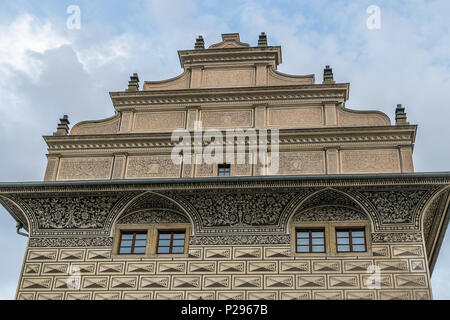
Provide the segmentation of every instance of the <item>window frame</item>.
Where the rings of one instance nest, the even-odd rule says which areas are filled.
[[[305,227],[307,228],[297,227],[295,229],[295,253],[298,254],[314,254],[327,253],[327,241],[326,230],[325,226],[323,227]],[[323,232],[323,250],[325,251],[312,251],[312,247],[314,246],[312,243],[312,232]],[[309,244],[308,243],[309,250],[308,252],[304,252],[298,251],[298,233],[300,232],[308,232],[308,236]],[[305,247],[305,245],[302,246]]]
[[[191,228],[191,223],[172,223],[170,224],[116,224],[114,228],[113,240],[112,257],[122,259],[158,258],[161,255],[165,257],[188,257]],[[164,231],[166,230],[185,231],[185,236],[184,253],[166,254],[159,254],[157,252],[158,230]],[[132,231],[147,232],[147,237],[145,254],[141,254],[119,253],[120,249],[121,233],[134,232]]]
[[[120,230],[120,234],[117,253],[119,255],[145,255],[148,248],[148,242],[149,238],[147,229],[135,230],[130,230],[122,229],[124,230]],[[134,252],[136,239],[136,234],[145,234],[146,236],[145,241],[144,252],[142,253],[138,253]],[[131,249],[129,253],[121,253],[122,245],[123,235],[126,234],[132,234],[133,236],[131,240]],[[137,247],[142,248],[142,245]],[[124,248],[128,248],[128,245],[127,247]]]
[[[364,257],[372,255],[372,246],[370,234],[372,229],[372,225],[370,221],[321,221],[323,222],[315,221],[306,221],[304,222],[296,222],[290,224],[290,228],[291,242],[290,240],[291,255],[298,258],[319,257],[323,258],[328,257],[351,256],[359,256]],[[325,239],[325,252],[312,252],[314,253],[306,252],[297,252],[297,248],[296,244],[297,240],[296,231],[303,229],[325,229],[324,237]],[[366,251],[342,252],[337,252],[337,229],[359,229],[364,230],[365,248]]]
[[[218,164],[217,168],[218,170],[218,176],[221,177],[226,177],[231,176],[231,164],[224,163],[222,164]],[[228,175],[221,175],[221,169],[226,169],[228,173]]]
[[[156,252],[155,252],[157,255],[162,254],[162,255],[173,254],[175,255],[184,254],[186,250],[186,230],[184,229],[167,230],[163,229],[158,229],[157,231],[156,244]],[[162,234],[170,234],[169,252],[159,252],[160,244],[159,246],[160,236]],[[182,247],[180,246],[173,246],[173,241],[175,240],[179,240],[174,238],[174,234],[184,234],[183,243],[183,252],[173,252],[173,248],[176,247]],[[164,247],[168,247],[166,246],[161,246]]]
[[[335,227],[336,252],[339,253],[364,253],[368,252],[367,240],[366,233],[366,228],[364,227]],[[356,232],[358,231],[363,233],[364,245],[364,251],[354,251],[353,248],[354,245],[352,239],[353,241],[352,232]],[[348,251],[339,251],[339,249],[338,238],[346,238],[344,237],[338,237],[338,231],[339,232],[348,232],[349,234],[349,243],[348,245],[350,250]],[[355,237],[358,238],[362,238],[360,237]],[[361,244],[357,244],[355,245],[359,245]]]

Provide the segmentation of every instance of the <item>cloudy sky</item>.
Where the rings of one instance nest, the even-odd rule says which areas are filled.
[[[450,111],[450,1],[421,1],[417,0],[393,1],[331,1],[207,0],[201,1],[183,0],[129,1],[1,0],[0,5],[0,151],[0,181],[38,181],[44,178],[46,146],[41,136],[52,134],[60,117],[67,113],[72,124],[84,120],[111,117],[114,112],[107,92],[125,90],[130,73],[138,72],[141,80],[160,80],[174,77],[182,72],[177,55],[178,49],[192,49],[197,35],[203,35],[207,46],[221,41],[221,33],[239,32],[243,41],[255,46],[260,32],[267,32],[269,45],[282,45],[283,62],[278,71],[293,74],[316,74],[316,81],[322,81],[323,66],[332,65],[336,82],[350,82],[350,98],[346,106],[353,109],[366,110],[375,109],[383,111],[393,119],[396,103],[405,105],[409,121],[419,126],[414,154],[415,170],[419,172],[450,171],[449,127]],[[0,266],[0,299],[14,299],[27,239],[15,234],[15,222],[0,206],[0,248],[2,255]],[[432,279],[434,299],[450,299],[450,236],[446,236]],[[69,29],[67,7],[77,4],[81,11],[81,29]],[[367,8],[371,5],[380,7],[381,29],[369,29]]]

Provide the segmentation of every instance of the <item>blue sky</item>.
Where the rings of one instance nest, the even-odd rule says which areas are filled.
[[[422,1],[417,0],[399,1],[260,1],[209,1],[171,0],[122,1],[2,0],[0,7],[0,150],[7,150],[0,159],[0,181],[42,181],[46,162],[46,146],[41,137],[54,132],[59,117],[68,113],[72,124],[82,120],[106,118],[113,115],[113,108],[107,92],[125,90],[130,73],[138,72],[141,80],[162,80],[181,74],[177,50],[193,48],[196,36],[203,35],[207,46],[221,41],[221,33],[240,32],[241,40],[256,46],[259,32],[267,32],[269,45],[282,45],[283,62],[279,71],[292,74],[316,74],[317,82],[321,79],[323,67],[331,64],[337,82],[350,82],[350,97],[346,107],[361,110],[380,109],[393,119],[396,103],[405,105],[409,121],[419,125],[414,154],[415,171],[450,171],[450,151],[448,147],[450,108],[450,19],[450,0]],[[14,297],[27,240],[15,234],[15,223],[4,210],[0,207],[0,247],[3,257],[0,267],[0,298],[9,299]],[[450,237],[446,236],[432,279],[434,299],[450,299]],[[78,5],[81,10],[81,29],[69,30],[66,26],[68,5]],[[372,4],[381,8],[381,29],[369,30],[366,25],[368,17],[366,10]]]

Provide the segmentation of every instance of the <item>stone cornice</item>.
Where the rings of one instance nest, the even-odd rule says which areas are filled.
[[[285,100],[319,99],[330,100],[348,100],[349,84],[347,83],[325,85],[321,84],[260,87],[230,88],[195,89],[169,90],[160,90],[129,92],[110,92],[110,96],[113,102],[115,108],[119,111],[123,108],[130,108],[131,105],[135,108],[147,105],[181,104],[242,102],[253,102]]]
[[[137,179],[82,181],[30,182],[0,183],[0,195],[42,192],[71,192],[136,191],[161,190],[177,190],[196,189],[200,190],[250,188],[286,188],[315,187],[378,186],[402,186],[431,185],[444,187],[450,185],[450,172],[433,172],[431,173],[353,174],[319,175],[271,176],[231,177],[189,178]]]
[[[417,126],[412,125],[408,126],[350,127],[319,128],[309,129],[280,129],[278,143],[282,145],[285,144],[318,145],[322,144],[331,145],[339,145],[351,143],[373,143],[377,144],[382,143],[396,143],[409,145],[414,142]],[[175,146],[176,142],[171,142],[171,133],[160,133],[145,134],[139,133],[90,135],[44,136],[50,151],[64,150],[95,149],[118,149],[141,148],[153,147],[154,148],[163,148]],[[269,128],[268,133],[268,141],[272,142]]]
[[[274,61],[275,65],[278,65],[282,63],[281,52],[281,46],[265,46],[263,47],[246,47],[224,48],[211,48],[204,50],[179,50],[178,53],[181,67],[186,68],[194,64],[202,63],[206,64],[215,63],[249,61],[255,62],[263,60],[264,61]]]

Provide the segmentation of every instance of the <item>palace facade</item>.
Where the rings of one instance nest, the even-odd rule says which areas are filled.
[[[115,115],[105,120],[80,122],[69,129],[69,117],[63,117],[53,135],[44,137],[48,147],[48,162],[43,182],[0,183],[0,202],[27,232],[29,238],[16,298],[21,300],[106,299],[432,299],[430,278],[449,219],[450,172],[415,173],[412,156],[417,126],[409,123],[404,108],[397,104],[394,124],[383,112],[350,110],[344,106],[349,97],[349,84],[336,82],[331,67],[325,66],[322,82],[317,83],[314,75],[287,75],[276,70],[281,61],[281,47],[269,45],[263,32],[254,47],[240,41],[239,34],[222,34],[223,41],[206,48],[202,36],[196,40],[194,49],[178,51],[183,74],[169,80],[140,82],[137,74],[132,75],[126,91],[110,93]],[[212,163],[205,158],[208,152],[215,157]],[[181,150],[179,158],[174,157],[174,148]]]

